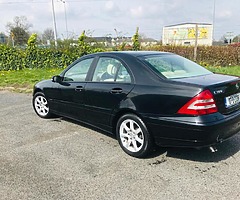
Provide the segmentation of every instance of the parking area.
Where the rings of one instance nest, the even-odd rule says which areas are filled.
[[[240,199],[240,134],[217,146],[218,152],[212,153],[207,149],[200,150],[172,148],[159,148],[151,157],[144,159],[132,158],[123,152],[114,138],[83,125],[63,118],[56,118],[45,120],[38,117],[34,112],[31,105],[31,95],[0,91],[0,199],[4,200],[39,199],[73,200],[86,199],[130,199],[217,199]]]

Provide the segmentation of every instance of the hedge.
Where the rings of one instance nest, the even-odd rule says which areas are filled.
[[[63,68],[67,66],[72,62],[83,55],[88,53],[92,53],[101,51],[105,51],[106,49],[90,47],[86,48],[82,48],[78,46],[70,46],[67,48],[42,48],[34,46],[29,46],[23,49],[14,47],[10,47],[6,45],[0,45],[0,70],[20,70],[24,68]],[[226,46],[199,46],[198,49],[197,62],[203,65],[220,66],[227,66],[231,65],[240,66],[240,47]],[[192,60],[193,58],[193,47],[177,46],[163,46],[157,45],[152,47],[142,48],[142,50],[152,50],[159,51],[172,52],[183,56]]]
[[[13,69],[18,70],[23,68],[24,66],[24,51],[23,51],[19,49],[9,47],[5,45],[0,45],[0,70],[9,70]]]
[[[203,65],[219,66],[223,66],[223,67],[232,65],[233,66],[240,66],[240,47],[228,46],[199,46],[197,50],[197,62]],[[157,46],[153,47],[147,48],[149,50],[172,52],[193,60],[194,54],[193,56],[194,48],[195,47],[187,46],[188,47],[180,46]]]

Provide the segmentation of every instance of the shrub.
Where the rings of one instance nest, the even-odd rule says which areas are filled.
[[[24,51],[21,50],[13,47],[11,47],[4,45],[0,45],[0,70],[19,70],[23,68],[24,64]]]
[[[200,46],[198,47],[197,56],[197,62],[199,63],[203,63],[206,65],[219,66],[240,65],[240,47],[226,46]],[[162,46],[158,45],[160,46],[151,47],[146,50],[154,50],[159,51],[172,52],[178,54],[187,58],[193,60],[193,55],[194,47],[188,46]]]
[[[20,70],[24,68],[63,68],[67,66],[75,60],[85,54],[93,53],[112,50],[113,49],[105,49],[100,45],[97,44],[93,45],[89,42],[86,41],[86,36],[82,34],[79,38],[78,44],[73,46],[69,45],[60,47],[56,49],[54,48],[44,48],[36,46],[36,36],[34,33],[29,39],[28,46],[24,49],[14,47],[10,47],[6,45],[0,45],[0,70]],[[198,49],[197,62],[204,66],[240,66],[240,47],[228,46],[199,46]],[[187,58],[193,60],[193,54],[194,48],[190,46],[167,46],[155,45],[157,46],[146,47],[141,50],[151,50],[168,52],[172,52],[178,54]],[[125,49],[124,45],[122,49]]]

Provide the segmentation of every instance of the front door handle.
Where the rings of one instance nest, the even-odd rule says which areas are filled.
[[[123,89],[122,91],[122,88],[113,88],[111,91],[112,94],[118,94],[122,93]]]
[[[75,91],[79,91],[78,92],[83,90],[83,86],[76,86]]]

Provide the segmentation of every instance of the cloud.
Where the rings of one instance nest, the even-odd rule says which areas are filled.
[[[142,6],[138,6],[138,7],[130,9],[131,15],[134,17],[141,17],[143,14],[143,10]]]
[[[102,13],[98,15],[102,15],[103,18],[107,18],[108,19],[112,17],[118,17],[122,14],[122,10],[120,10],[119,6],[113,1],[108,1],[104,4],[104,8],[103,8],[105,12],[100,12]]]
[[[113,1],[107,1],[105,5],[105,10],[110,11],[114,9],[114,5],[115,6]]]
[[[232,16],[232,12],[228,10],[224,10],[219,13],[217,15],[218,18],[231,18]]]
[[[125,33],[126,31],[131,36],[139,26],[141,32],[145,33],[149,37],[160,38],[163,26],[187,22],[204,22],[211,23],[213,19],[213,0],[203,0],[199,1],[187,0],[123,0],[84,0],[74,1],[66,0],[65,4],[59,0],[54,0],[57,27],[59,35],[66,32],[65,23],[65,13],[64,4],[66,8],[68,26],[68,30],[79,35],[82,30],[95,30],[94,36],[102,36],[108,33],[114,34],[114,28]],[[6,32],[5,26],[7,22],[11,22],[15,16],[26,16],[28,20],[33,26],[32,30],[42,31],[47,28],[53,26],[51,1],[47,0],[0,0],[1,15],[0,22],[0,32]],[[228,3],[216,0],[216,7],[215,34],[218,39],[227,31],[233,31],[239,34],[239,22],[240,14],[239,10],[240,4],[240,0],[228,0]]]

